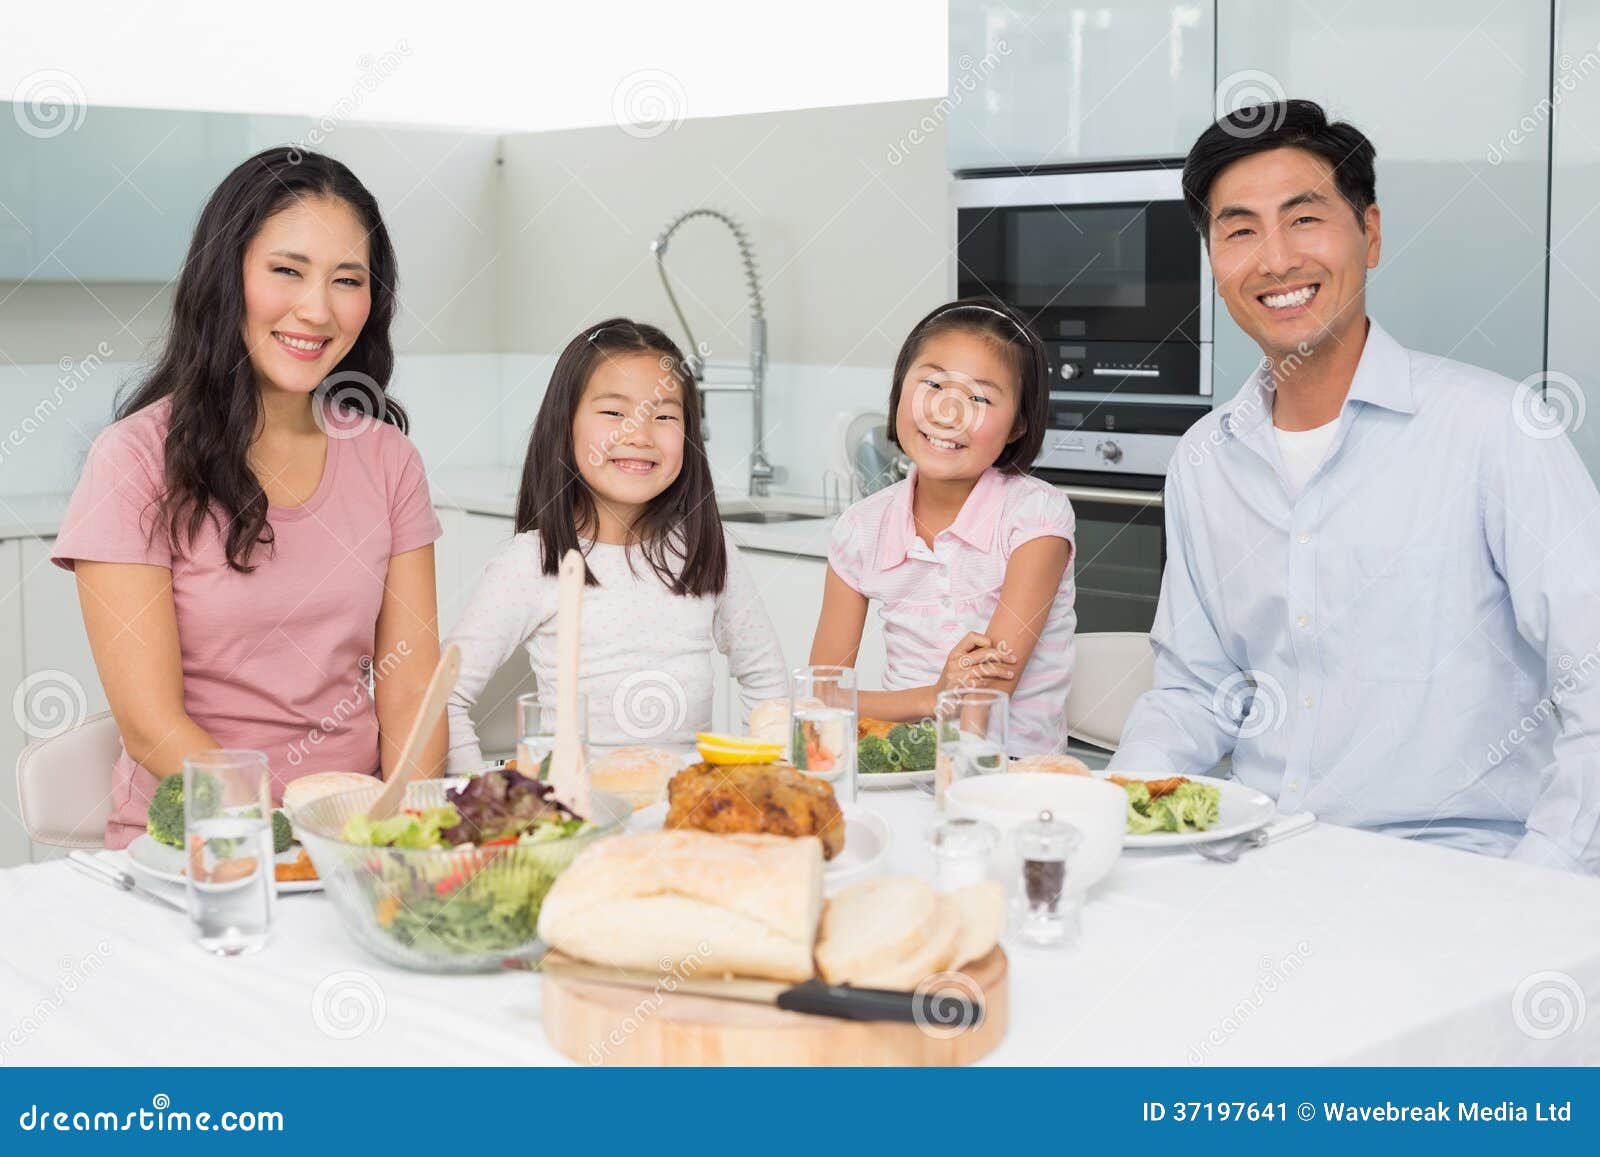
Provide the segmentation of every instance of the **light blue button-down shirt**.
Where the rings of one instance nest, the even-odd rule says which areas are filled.
[[[1272,796],[1284,811],[1309,809],[1324,820],[1600,874],[1600,495],[1559,424],[1513,383],[1487,371],[1404,349],[1373,321],[1326,460],[1297,493],[1288,480],[1272,429],[1272,377],[1259,370],[1235,398],[1189,430],[1175,456],[1164,491],[1168,557],[1154,626],[1155,688],[1136,702],[1111,767],[1201,775],[1231,754],[1235,778]]]

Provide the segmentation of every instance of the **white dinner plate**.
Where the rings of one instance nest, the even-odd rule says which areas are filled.
[[[887,821],[873,811],[854,804],[842,807],[846,825],[845,846],[835,858],[824,864],[824,883],[827,890],[833,892],[846,885],[871,874],[881,866],[887,854],[892,839]],[[635,812],[628,830],[642,832],[661,830],[669,805],[663,802]]]
[[[147,833],[137,837],[126,849],[131,866],[140,873],[151,878],[182,885],[186,882],[187,857],[183,851],[157,842]],[[276,882],[278,894],[287,894],[319,891],[323,889],[323,880],[309,880]],[[298,844],[277,856],[276,863],[295,863],[301,851]]]
[[[1276,818],[1277,809],[1273,800],[1264,794],[1232,780],[1209,777],[1189,777],[1215,786],[1218,790],[1218,820],[1212,827],[1202,832],[1129,834],[1125,837],[1124,848],[1146,848],[1187,846],[1236,838],[1269,824]],[[1117,772],[1125,778],[1150,780],[1168,777],[1158,773]]]
[[[916,786],[927,786],[933,784],[934,770],[887,772],[867,774],[860,773],[858,768],[857,779],[858,787],[863,790],[877,790]]]

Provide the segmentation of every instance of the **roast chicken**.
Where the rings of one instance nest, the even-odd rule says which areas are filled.
[[[670,829],[693,829],[716,833],[755,833],[796,837],[816,835],[821,840],[825,859],[831,859],[844,849],[845,823],[830,783],[782,764],[714,765],[700,762],[676,774],[668,785],[669,810],[663,827]]]

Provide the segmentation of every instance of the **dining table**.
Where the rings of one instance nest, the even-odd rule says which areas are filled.
[[[1600,1063],[1600,880],[1321,823],[1220,864],[1183,848],[1124,849],[1110,873],[1090,891],[1075,941],[1054,947],[1032,947],[1008,932],[1010,1019],[1005,1037],[983,1063],[999,1065],[1531,1065]],[[0,1065],[551,1065],[573,1063],[549,1044],[541,1028],[541,977],[523,969],[457,976],[409,971],[369,956],[345,931],[330,900],[319,892],[278,897],[268,943],[256,953],[232,957],[213,956],[195,944],[187,914],[110,887],[59,859],[0,870]],[[937,818],[932,799],[915,789],[861,792],[860,805],[884,817],[892,837],[880,871],[934,874],[928,835]],[[126,866],[125,852],[93,853]],[[153,884],[181,899],[181,887]]]

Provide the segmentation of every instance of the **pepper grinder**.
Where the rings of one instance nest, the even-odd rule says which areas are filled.
[[[1021,883],[1017,903],[1019,909],[1016,930],[1023,939],[1036,945],[1059,945],[1075,943],[1081,934],[1082,897],[1069,889],[1069,872],[1071,859],[1084,838],[1074,826],[1055,820],[1048,809],[1040,812],[1038,819],[1020,825],[1013,834],[1013,844],[1021,864]]]
[[[935,855],[935,886],[939,892],[951,892],[963,887],[984,882],[988,878],[990,858],[999,842],[999,831],[988,822],[967,818],[952,818],[937,824],[929,834],[929,843]]]

